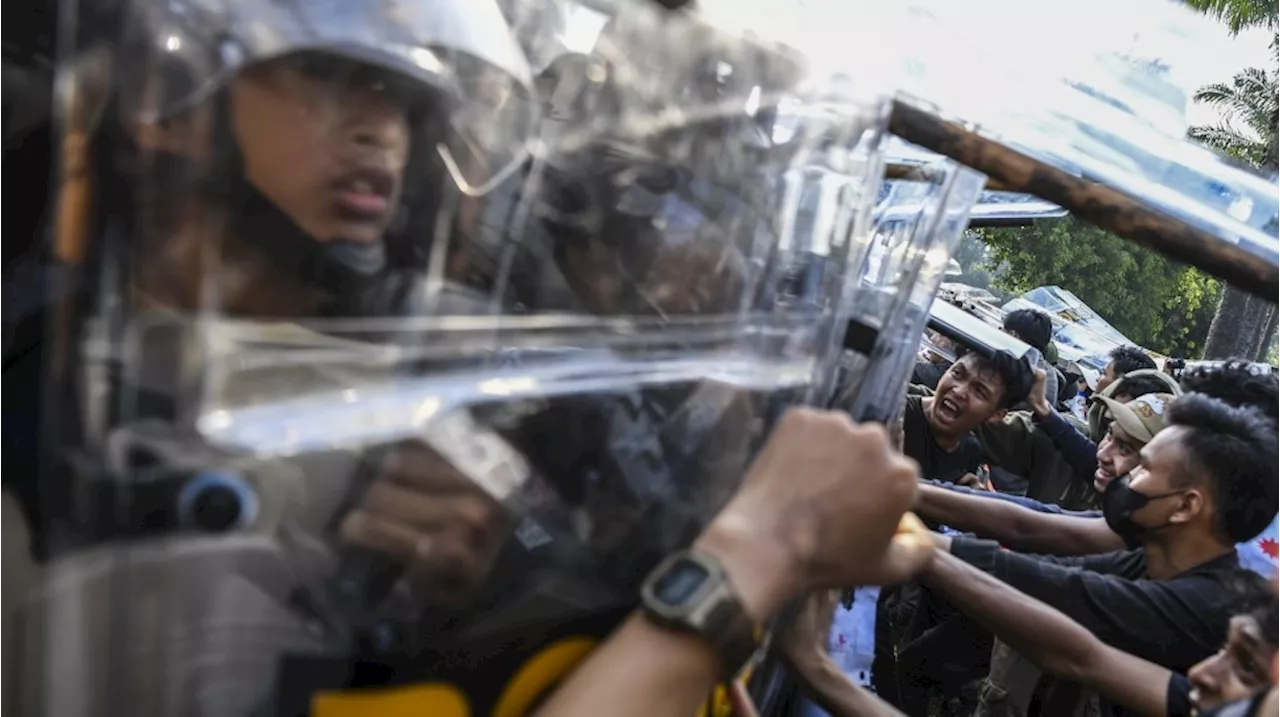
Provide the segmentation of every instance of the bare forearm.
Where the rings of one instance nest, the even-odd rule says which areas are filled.
[[[1171,674],[1167,669],[1106,645],[1087,629],[1063,613],[939,549],[931,568],[922,576],[925,583],[944,592],[953,604],[1046,672],[1088,686],[1113,702],[1143,714],[1162,715],[1166,713],[1167,689]]]
[[[921,485],[916,512],[950,527],[996,541],[1009,548],[1028,553],[1065,556],[1091,554],[1124,548],[1123,541],[1109,529],[1102,519],[1043,513],[1006,501],[987,497],[968,495],[937,486]]]
[[[994,635],[1046,671],[1071,678],[1075,668],[1087,662],[1087,658],[1101,643],[1084,628],[1060,612],[1020,592],[1014,588],[952,556],[940,549],[933,564],[923,577],[926,583],[945,592],[952,603],[966,614],[990,629]]]
[[[833,717],[901,717],[902,713],[873,694],[853,683],[839,670],[838,666],[825,655],[815,655],[801,660],[788,660],[788,665],[801,684],[806,696]]]
[[[643,616],[636,613],[585,661],[536,713],[541,717],[560,717],[606,714],[622,717],[681,716],[694,714],[713,688],[718,677],[718,656],[698,638],[656,626]]]
[[[1048,514],[1039,514],[1032,511],[1025,511],[1017,516],[1010,530],[1017,538],[1009,543],[1000,542],[1010,548],[1022,552],[1046,555],[1067,556],[1089,555],[1125,549],[1125,545],[1122,539],[1109,528],[1103,518]]]
[[[638,613],[633,615],[581,664],[538,712],[539,717],[560,717],[607,714],[618,717],[645,717],[667,715],[682,717],[693,714],[723,675],[719,657],[702,638],[662,626]],[[749,539],[754,535],[751,526],[721,519],[704,533],[695,546],[703,553],[719,558],[728,573],[745,611],[759,625],[790,598],[796,582],[785,554],[776,544]]]
[[[1010,545],[1021,537],[1015,528],[1020,512],[1030,512],[1016,505],[999,500],[964,494],[934,485],[920,485],[916,510],[918,514],[958,530],[975,533],[981,537],[995,540],[1005,545]]]

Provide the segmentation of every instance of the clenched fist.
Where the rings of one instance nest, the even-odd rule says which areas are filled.
[[[927,531],[908,511],[916,497],[917,464],[893,450],[883,426],[855,426],[845,413],[799,408],[783,416],[749,470],[740,489],[699,540],[698,548],[720,557],[748,610],[761,620],[788,599],[817,588],[885,584],[904,580],[923,568],[933,553]]]
[[[485,580],[509,531],[509,518],[499,503],[430,447],[420,443],[408,443],[396,448],[383,463],[381,472],[370,487],[363,503],[344,518],[339,529],[342,537],[351,544],[379,551],[406,562],[406,577],[436,603],[447,605],[463,600]]]

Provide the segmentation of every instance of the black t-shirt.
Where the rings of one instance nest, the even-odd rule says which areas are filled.
[[[1170,717],[1190,717],[1192,713],[1192,706],[1190,696],[1192,686],[1186,676],[1176,672],[1171,674],[1167,688],[1166,703],[1166,714]]]
[[[1143,549],[1074,557],[1031,556],[1001,549],[996,542],[958,537],[952,541],[952,554],[1030,596],[1059,610],[1111,646],[1181,674],[1217,651],[1225,641],[1228,623],[1241,597],[1269,595],[1269,586],[1261,576],[1241,568],[1234,550],[1165,580],[1148,579]],[[1103,714],[1127,714],[1122,710],[1104,703]]]
[[[896,706],[908,714],[925,713],[931,688],[940,688],[945,697],[964,697],[964,684],[979,678],[988,671],[992,643],[990,634],[950,605],[943,595],[909,583],[899,595],[897,610],[901,613],[893,620],[898,626],[895,682],[899,692]],[[920,463],[922,477],[951,483],[968,473],[975,473],[984,461],[980,441],[970,434],[952,451],[944,450],[934,439],[924,411],[922,397],[910,395],[906,398],[903,417],[903,453]],[[886,589],[881,597],[895,593]]]
[[[1063,612],[1107,644],[1176,672],[1185,672],[1201,660],[1218,651],[1225,640],[1227,625],[1240,598],[1269,594],[1268,582],[1256,574],[1241,568],[1234,550],[1165,580],[1146,579],[1145,555],[1141,549],[1074,557],[1057,557],[1026,555],[1002,549],[995,541],[958,537],[953,540],[951,554],[1023,592]]]
[[[953,452],[943,449],[934,438],[923,408],[923,398],[918,396],[908,396],[904,408],[904,436],[903,453],[920,464],[922,478],[953,482],[967,473],[976,473],[984,459],[980,441],[973,435],[966,436]]]

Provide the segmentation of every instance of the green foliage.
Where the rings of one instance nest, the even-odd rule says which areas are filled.
[[[1192,139],[1255,166],[1273,169],[1277,168],[1277,125],[1280,121],[1280,77],[1275,69],[1268,71],[1251,67],[1238,73],[1230,83],[1215,83],[1202,88],[1193,96],[1196,101],[1220,109],[1223,118],[1217,126],[1197,126],[1189,128],[1188,136]]]
[[[981,239],[990,249],[988,264],[1000,268],[995,284],[1018,294],[1042,285],[1057,285],[1076,294],[1127,337],[1146,348],[1171,356],[1199,358],[1221,291],[1220,282],[1195,269],[1171,261],[1156,253],[1072,217],[1041,221],[1030,227],[987,229],[979,231]]]
[[[1186,0],[1188,5],[1226,23],[1234,35],[1249,27],[1262,27],[1272,31],[1272,62],[1267,69],[1250,68],[1236,74],[1230,83],[1216,83],[1202,88],[1195,94],[1195,100],[1219,109],[1222,120],[1215,126],[1189,127],[1188,137],[1206,146],[1270,172],[1280,170],[1280,58],[1280,7],[1275,0]],[[1237,289],[1229,288],[1218,307],[1209,336],[1213,341],[1204,350],[1209,357],[1223,357],[1239,353],[1241,325],[1270,327],[1276,308],[1257,304],[1242,314],[1229,310],[1243,298]],[[1250,311],[1263,312],[1264,317],[1247,316]],[[1262,344],[1265,339],[1259,336],[1252,346]]]
[[[969,230],[962,236],[951,257],[960,265],[961,275],[947,277],[946,280],[989,291],[999,299],[1003,301],[1013,297],[998,283],[998,277],[993,274],[993,267],[989,259],[990,252],[977,231]]]
[[[1238,34],[1241,30],[1252,27],[1277,28],[1277,6],[1274,0],[1187,0],[1188,5],[1226,23],[1233,34]]]

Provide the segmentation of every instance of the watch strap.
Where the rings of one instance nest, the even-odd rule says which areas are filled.
[[[723,672],[727,678],[732,678],[749,662],[759,647],[757,627],[742,607],[735,594],[728,600],[721,602],[712,612],[708,619],[708,626],[703,634],[720,658]]]
[[[646,615],[660,625],[697,635],[719,655],[723,674],[728,678],[735,676],[755,653],[759,646],[759,629],[744,608],[729,577],[718,559],[693,551],[680,551],[669,556],[653,570],[641,591],[642,603]],[[692,560],[708,570],[707,584],[700,600],[682,610],[673,611],[653,594],[650,586],[664,574],[683,560]]]

